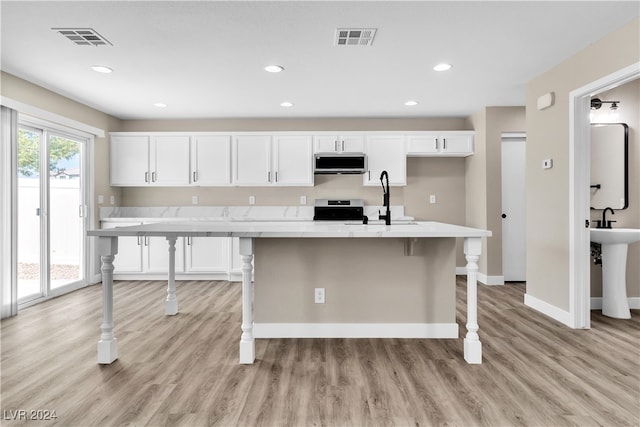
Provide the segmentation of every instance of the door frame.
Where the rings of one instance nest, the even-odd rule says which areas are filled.
[[[590,121],[589,114],[591,97],[596,94],[616,87],[636,79],[640,78],[640,61],[630,65],[574,90],[569,93],[569,158],[570,162],[569,183],[569,247],[569,257],[570,263],[569,282],[569,313],[570,327],[578,329],[590,329],[590,244],[589,227],[585,226],[585,222],[590,220]]]

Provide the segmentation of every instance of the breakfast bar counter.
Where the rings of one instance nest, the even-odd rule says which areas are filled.
[[[118,358],[117,341],[114,332],[113,305],[113,261],[118,251],[118,236],[164,236],[168,242],[169,268],[165,315],[175,315],[179,312],[175,284],[175,248],[178,237],[238,237],[242,266],[242,332],[240,340],[240,364],[252,364],[255,359],[255,338],[316,336],[321,337],[394,337],[457,338],[458,334],[455,318],[455,238],[463,238],[467,277],[467,331],[464,341],[464,358],[468,363],[479,364],[483,360],[477,321],[477,262],[481,253],[481,240],[491,235],[490,231],[437,222],[397,222],[390,225],[328,222],[320,221],[234,221],[229,219],[216,221],[191,219],[183,222],[160,223],[92,230],[87,234],[98,238],[97,247],[102,263],[103,311],[102,331],[97,348],[99,364],[109,364]],[[353,320],[347,316],[345,323],[329,324],[320,317],[319,323],[310,324],[304,319],[297,323],[278,323],[269,307],[280,303],[278,291],[283,295],[297,292],[301,286],[339,281],[341,277],[350,277],[349,285],[362,275],[368,287],[367,292],[384,294],[377,298],[378,303],[395,294],[402,295],[403,286],[394,287],[387,278],[394,269],[402,276],[401,284],[412,281],[414,288],[404,288],[408,308],[413,299],[429,300],[428,305],[434,312],[401,324],[389,323],[380,309],[375,309],[363,323],[376,324],[375,330],[367,329],[356,316]],[[453,310],[447,309],[444,325],[438,318],[439,297],[450,300],[453,294]],[[294,299],[293,304],[299,308],[297,315],[301,316],[315,307],[306,307]],[[333,310],[350,311],[344,304],[332,304]],[[441,288],[417,297],[422,288]],[[254,324],[254,311],[265,319]],[[439,261],[440,252],[447,252],[445,264]],[[288,288],[277,285],[280,290],[266,285],[283,282]],[[350,254],[361,261],[349,263]],[[344,283],[334,291],[347,289]],[[254,260],[256,261],[254,294]],[[375,284],[378,279],[387,283]],[[333,313],[342,319],[342,313]],[[283,334],[283,328],[292,330]]]

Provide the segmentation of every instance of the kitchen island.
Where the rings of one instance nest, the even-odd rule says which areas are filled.
[[[239,237],[239,248],[242,259],[242,332],[240,340],[240,364],[252,364],[255,359],[254,309],[263,313],[270,298],[254,299],[253,279],[254,255],[259,261],[263,255],[267,261],[257,265],[255,273],[255,285],[258,289],[263,282],[287,281],[287,276],[277,273],[288,271],[306,271],[307,277],[321,275],[324,271],[334,274],[341,269],[334,267],[309,271],[309,260],[301,253],[313,254],[313,265],[322,265],[323,257],[334,257],[333,261],[329,259],[328,265],[335,265],[336,255],[332,249],[358,251],[357,247],[368,248],[370,260],[365,267],[373,273],[367,280],[373,282],[394,264],[402,265],[408,259],[416,259],[405,268],[417,270],[407,273],[424,281],[425,286],[439,285],[442,289],[442,277],[451,277],[444,285],[455,296],[455,263],[440,267],[429,260],[439,253],[438,245],[449,254],[453,253],[456,238],[464,238],[464,250],[467,262],[467,333],[464,340],[464,358],[468,363],[479,364],[483,360],[477,321],[477,262],[481,253],[481,239],[491,235],[490,231],[436,222],[406,222],[393,225],[295,221],[201,221],[193,220],[186,222],[160,223],[89,231],[87,235],[98,237],[98,251],[102,261],[103,311],[102,333],[98,345],[98,363],[109,364],[118,358],[117,341],[114,334],[113,303],[113,262],[118,250],[118,236],[164,236],[168,242],[169,268],[165,315],[174,315],[179,312],[175,284],[175,245],[178,237]],[[458,338],[457,325],[451,328],[455,321],[455,297],[454,306],[444,315],[450,320],[444,326],[427,318],[425,322],[402,324],[406,331],[395,335],[395,328],[387,322],[380,322],[380,328],[375,332],[354,329],[346,335],[338,332],[344,324],[316,324],[316,336],[379,336]],[[260,325],[258,337],[289,336],[307,336],[308,332],[282,334],[282,326],[287,327],[287,323],[276,323],[276,332],[272,321]],[[286,259],[286,265],[273,265],[277,258],[268,259],[268,255],[279,248],[283,253],[300,254]],[[396,259],[395,263],[381,263],[377,256]],[[434,300],[429,304],[437,306],[440,301]],[[268,266],[277,268],[270,271]]]

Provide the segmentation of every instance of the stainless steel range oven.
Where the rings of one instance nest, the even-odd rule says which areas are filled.
[[[331,221],[362,221],[364,216],[364,201],[361,199],[316,199],[314,209],[314,220]]]

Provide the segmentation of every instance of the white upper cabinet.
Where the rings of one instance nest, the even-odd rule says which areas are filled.
[[[368,170],[364,175],[364,185],[369,186],[376,186],[381,185],[380,178],[382,171],[386,170],[388,173],[390,185],[397,186],[402,186],[406,185],[406,170],[405,137],[402,135],[377,135],[367,137],[366,146],[366,150],[368,166]]]
[[[236,137],[233,144],[234,174],[233,182],[235,185],[258,186],[270,185],[271,181],[271,136],[267,135],[242,135]]]
[[[191,138],[191,184],[198,186],[221,186],[230,185],[231,181],[231,135],[198,135]]]
[[[465,157],[473,154],[473,132],[435,133],[423,133],[407,136],[407,156],[422,156]]]
[[[234,185],[267,186],[271,185],[288,186],[313,186],[312,153],[311,136],[249,135],[240,135],[235,138],[234,145]]]
[[[190,157],[190,136],[156,136],[152,138],[150,154],[150,173],[151,177],[150,184],[158,186],[182,186],[189,185],[190,171],[189,163]]]
[[[149,136],[127,135],[111,135],[111,162],[110,167],[111,185],[118,186],[144,186],[148,185],[163,186],[182,186],[189,185],[189,158],[190,149],[188,136]]]
[[[309,136],[276,136],[274,139],[273,154],[273,183],[277,185],[300,186],[309,186],[313,185],[313,165],[312,138]]]
[[[150,137],[146,136],[114,136],[112,135],[110,139],[110,181],[112,186],[137,185],[147,185],[149,181],[149,153]]]
[[[364,152],[364,141],[365,139],[363,135],[318,135],[314,137],[314,153],[339,152]]]

